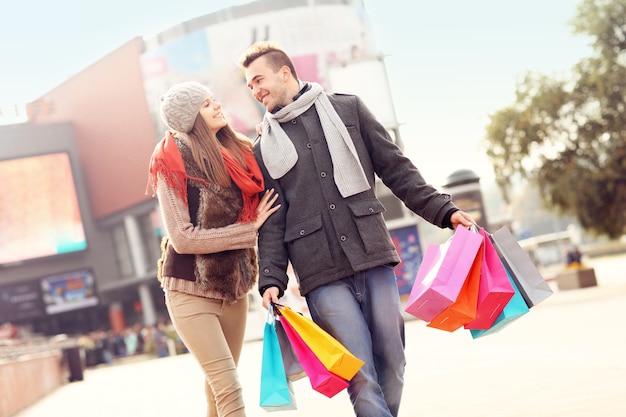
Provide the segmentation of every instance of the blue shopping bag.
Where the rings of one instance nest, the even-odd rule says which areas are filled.
[[[511,276],[509,270],[505,267],[508,278],[514,290],[514,294],[504,308],[500,314],[489,329],[479,330],[469,330],[474,339],[491,334],[496,333],[523,315],[529,312],[529,308],[519,289]]]
[[[266,321],[264,330],[260,390],[260,406],[267,411],[295,410],[296,406],[291,383],[287,378],[275,326],[275,319],[271,307],[268,311],[268,318]]]

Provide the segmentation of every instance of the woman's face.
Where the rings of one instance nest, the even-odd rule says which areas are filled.
[[[211,132],[215,135],[217,132],[227,124],[227,121],[221,110],[221,104],[213,99],[212,97],[207,97],[203,103],[200,109],[199,113]]]

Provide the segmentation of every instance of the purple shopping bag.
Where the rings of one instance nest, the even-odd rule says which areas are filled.
[[[405,308],[406,312],[416,317],[429,322],[436,317],[455,302],[468,275],[484,239],[480,234],[472,232],[463,227],[457,227],[452,237],[440,245],[429,245],[426,250],[411,292]]]

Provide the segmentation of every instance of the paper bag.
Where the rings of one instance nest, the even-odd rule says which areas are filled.
[[[288,322],[295,331],[304,341],[329,371],[347,380],[351,380],[358,371],[364,364],[364,362],[352,354],[348,349],[311,319],[296,312],[286,306],[275,304],[281,316],[281,322],[286,331],[286,323]]]
[[[276,320],[275,325],[277,335],[280,348],[286,376],[289,381],[296,381],[307,376],[306,375],[288,339],[280,320]]]
[[[512,278],[508,275],[508,271],[506,271],[510,283],[515,292],[500,314],[489,329],[483,330],[469,330],[474,339],[496,333],[523,315],[529,312],[529,308]]]
[[[429,322],[455,302],[472,266],[484,237],[472,232],[463,227],[457,227],[452,237],[442,245],[429,245],[426,250],[405,308],[406,312],[425,321]]]
[[[331,398],[344,389],[348,387],[349,384],[347,380],[329,371],[311,349],[294,329],[288,321],[284,321],[282,324],[286,334],[298,359],[310,380],[311,387],[318,392],[330,398]]]
[[[475,319],[464,326],[467,329],[471,329],[484,330],[489,329],[498,317],[515,292],[508,275],[487,233],[481,228],[479,232],[484,238],[483,249],[483,255],[481,267],[477,306]]]
[[[481,277],[481,268],[483,257],[483,245],[481,245],[466,279],[455,302],[432,320],[427,326],[452,332],[475,319],[476,315],[480,281]]]
[[[541,275],[527,253],[519,244],[515,238],[506,227],[503,227],[491,235],[491,239],[497,251],[502,262],[509,272],[528,306],[533,307],[553,294],[553,292],[549,285]]]
[[[272,313],[269,311],[264,331],[261,370],[260,399],[260,406],[267,411],[296,410],[296,406],[292,388],[290,383],[286,377],[278,339],[275,328],[275,321]]]

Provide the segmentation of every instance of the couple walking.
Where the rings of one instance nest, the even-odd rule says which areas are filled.
[[[257,283],[265,308],[283,295],[288,283],[287,266],[291,263],[313,319],[365,363],[348,388],[356,417],[397,417],[400,404],[405,364],[404,347],[404,325],[393,266],[400,262],[382,214],[385,209],[374,193],[376,175],[414,212],[433,224],[443,228],[469,227],[474,220],[457,208],[449,197],[427,184],[414,164],[396,146],[385,129],[357,96],[325,93],[320,85],[300,80],[290,57],[275,44],[264,42],[251,45],[241,59],[250,93],[266,110],[255,144],[233,129],[208,87],[194,82],[176,84],[162,97],[161,115],[169,129],[155,149],[150,162],[149,185],[158,198],[168,238],[163,241],[159,275],[170,317],[179,335],[204,370],[208,416],[246,416],[237,365],[242,350],[248,306],[247,294]]]

